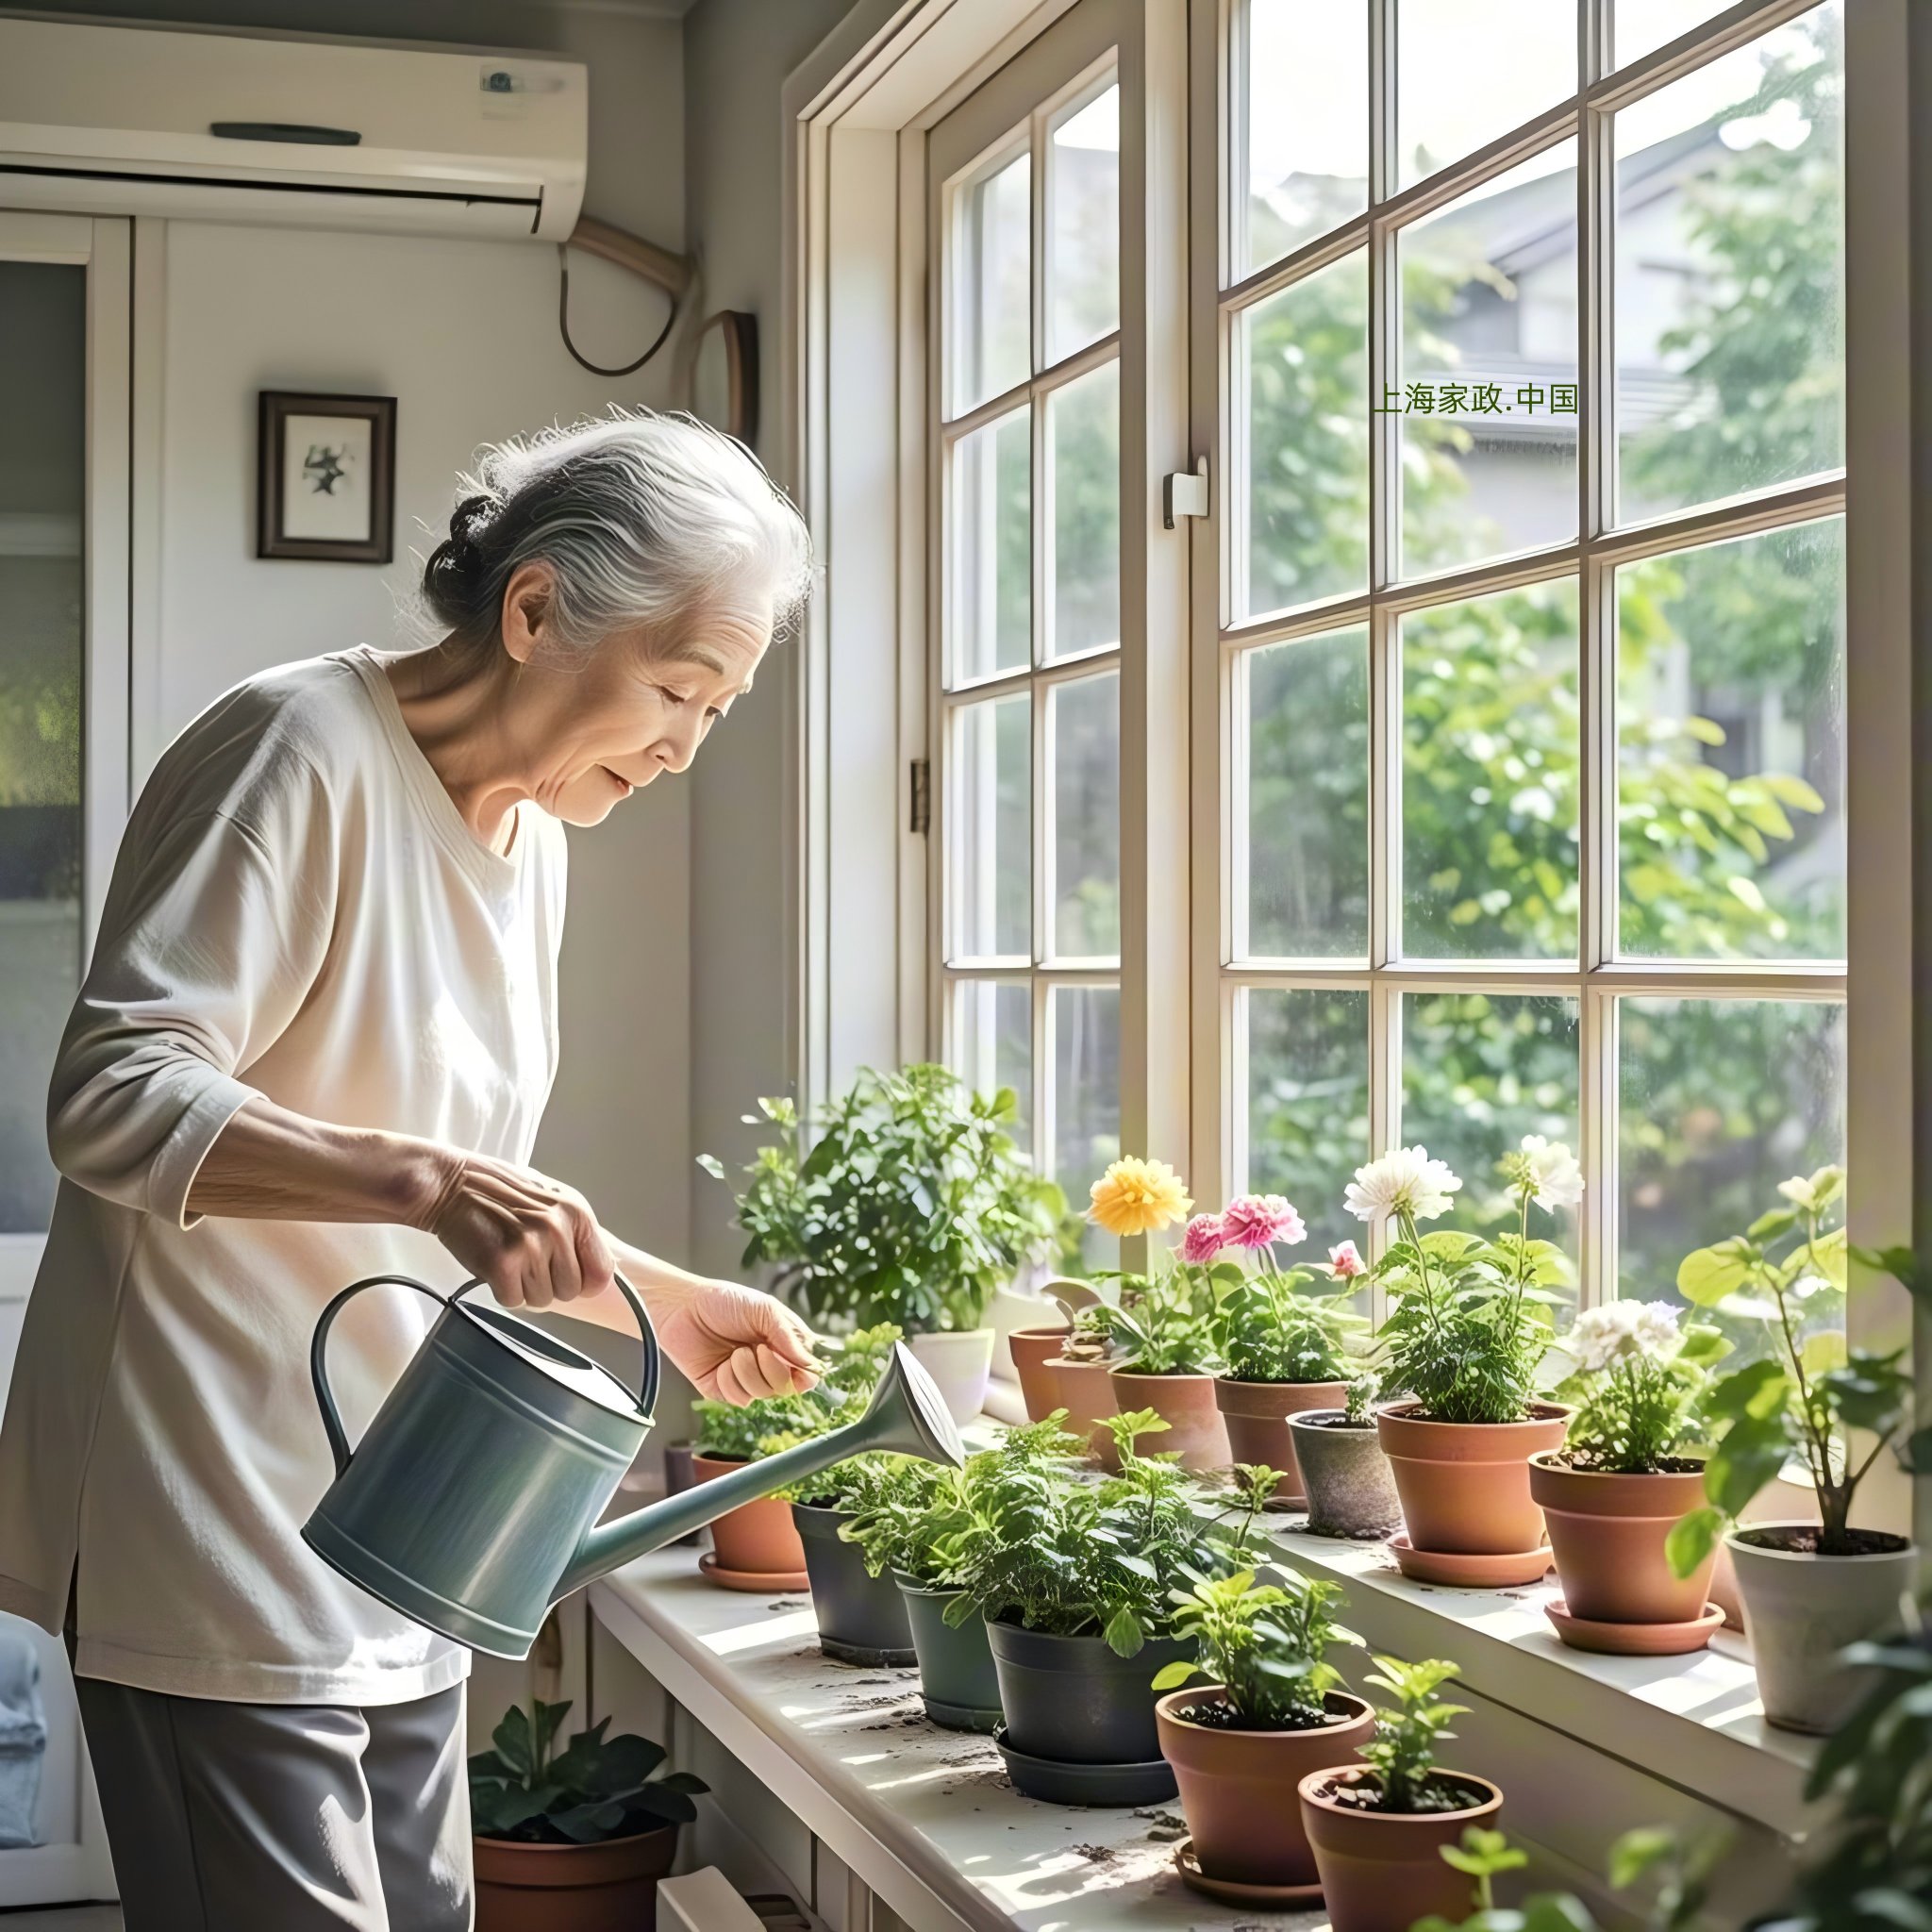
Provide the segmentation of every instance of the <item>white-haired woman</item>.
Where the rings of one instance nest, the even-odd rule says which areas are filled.
[[[581,1195],[527,1165],[558,1060],[557,963],[565,903],[565,823],[591,826],[639,788],[687,768],[807,591],[809,543],[797,515],[743,448],[687,419],[638,413],[492,449],[426,567],[423,593],[441,641],[400,656],[358,648],[267,672],[220,697],[161,757],[125,829],[92,963],[60,1046],[49,1100],[49,1145],[62,1177],[0,1439],[0,1606],[67,1634],[129,1931],[428,1932],[470,1924],[470,1859],[462,1727],[467,1653],[387,1608],[315,1559],[298,1531],[333,1474],[308,1385],[308,1342],[321,1307],[346,1283],[375,1273],[480,1276],[505,1306],[558,1309],[625,1327],[613,1266],[642,1290],[666,1353],[704,1391],[736,1401],[810,1385],[809,1332],[767,1295],[690,1274],[618,1240]],[[332,1374],[352,1428],[370,1414],[421,1340],[427,1304],[402,1292],[363,1297],[339,1326]]]

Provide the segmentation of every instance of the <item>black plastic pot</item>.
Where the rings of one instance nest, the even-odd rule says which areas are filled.
[[[1058,1636],[996,1621],[986,1624],[1006,1719],[1005,1740],[1018,1754],[1062,1763],[1142,1764],[1160,1759],[1152,1678],[1168,1663],[1191,1655],[1191,1647],[1173,1638],[1151,1641],[1131,1657],[1120,1657],[1100,1636]]]
[[[894,1573],[894,1583],[901,1594],[918,1658],[924,1707],[930,1720],[943,1728],[989,1732],[1001,1721],[1000,1692],[984,1621],[976,1614],[956,1628],[946,1624],[943,1614],[955,1592],[923,1588],[902,1573]]]
[[[694,1487],[696,1479],[692,1467],[692,1447],[689,1442],[665,1444],[663,1451],[664,1491],[667,1498],[678,1494]],[[697,1546],[701,1541],[700,1532],[693,1531],[676,1540],[679,1546]]]
[[[793,1502],[792,1514],[803,1543],[822,1652],[838,1661],[869,1666],[909,1667],[917,1661],[904,1600],[890,1575],[869,1576],[859,1548],[840,1539],[839,1528],[848,1519],[843,1511]]]

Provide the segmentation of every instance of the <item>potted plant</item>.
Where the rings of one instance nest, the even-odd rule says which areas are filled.
[[[528,1711],[512,1706],[492,1734],[493,1750],[473,1756],[468,1763],[476,1886],[476,1932],[601,1932],[617,1923],[649,1928],[655,1922],[656,1881],[671,1872],[679,1824],[695,1817],[692,1798],[708,1788],[690,1773],[662,1773],[665,1748],[638,1735],[607,1738],[608,1717],[576,1733],[561,1751],[552,1747],[570,1705],[538,1703]]]
[[[1184,1878],[1212,1894],[1216,1885],[1241,1887],[1236,1902],[1263,1904],[1254,1889],[1267,1888],[1280,1907],[1311,1899],[1317,1885],[1313,1857],[1296,1811],[1284,1801],[1307,1774],[1350,1761],[1374,1731],[1368,1705],[1340,1689],[1340,1674],[1325,1657],[1331,1642],[1361,1641],[1332,1621],[1342,1586],[1289,1573],[1263,1584],[1245,1569],[1227,1576],[1201,1578],[1174,1593],[1175,1635],[1197,1645],[1197,1657],[1170,1663],[1155,1676],[1157,1726],[1162,1753],[1174,1772],[1192,1841],[1176,1857]],[[1192,1691],[1176,1689],[1198,1672],[1213,1681],[1213,1688]]]
[[[1401,1524],[1401,1507],[1373,1407],[1378,1386],[1374,1374],[1360,1369],[1346,1382],[1341,1407],[1301,1411],[1287,1418],[1308,1509],[1307,1528],[1312,1534],[1366,1541],[1385,1539]]]
[[[1392,1695],[1393,1706],[1376,1707],[1374,1736],[1358,1747],[1363,1764],[1314,1770],[1299,1782],[1301,1818],[1311,1846],[1333,1932],[1402,1932],[1428,1915],[1457,1915],[1467,1895],[1467,1880],[1441,1857],[1442,1847],[1457,1847],[1466,1827],[1493,1828],[1503,1802],[1496,1786],[1471,1774],[1438,1767],[1437,1746],[1453,1736],[1446,1724],[1468,1707],[1439,1701],[1437,1691],[1458,1672],[1456,1664],[1439,1659],[1411,1664],[1379,1656],[1367,1683]]]
[[[1228,1434],[1215,1398],[1216,1356],[1204,1302],[1208,1299],[1189,1264],[1181,1262],[1154,1276],[1121,1274],[1122,1304],[1108,1310],[1116,1356],[1108,1364],[1114,1411],[1149,1413],[1159,1417],[1171,1433],[1163,1437],[1183,1468],[1195,1474],[1227,1467],[1232,1458]]]
[[[749,1237],[743,1261],[776,1266],[775,1287],[815,1323],[851,1328],[895,1322],[940,1387],[956,1420],[972,1420],[983,1406],[994,1338],[985,1319],[991,1297],[1026,1261],[1057,1253],[1065,1197],[1036,1175],[1006,1129],[1018,1111],[1011,1090],[975,1095],[944,1067],[917,1064],[897,1074],[861,1070],[849,1090],[823,1108],[812,1143],[792,1102],[763,1098],[758,1106],[781,1137],[758,1151],[737,1199],[737,1219]],[[700,1163],[722,1179],[723,1165],[707,1155]]]
[[[1032,1422],[1041,1421],[1062,1406],[1054,1363],[1072,1335],[1071,1324],[1062,1304],[1054,1307],[1058,1319],[1010,1328],[1005,1337],[1028,1419]],[[1054,1276],[1040,1285],[1041,1299],[1054,1305],[1061,1295],[1078,1294],[1083,1301],[1092,1297],[1091,1286],[1071,1277]]]
[[[1213,1390],[1236,1461],[1271,1464],[1282,1472],[1279,1500],[1297,1505],[1306,1500],[1288,1417],[1305,1410],[1333,1408],[1345,1402],[1349,1374],[1346,1343],[1350,1331],[1367,1324],[1341,1303],[1359,1266],[1340,1266],[1332,1257],[1326,1290],[1309,1291],[1316,1276],[1307,1269],[1280,1270],[1274,1246],[1298,1244],[1307,1235],[1300,1214],[1281,1196],[1241,1195],[1217,1215],[1196,1216],[1188,1225],[1182,1247],[1184,1261],[1213,1268],[1219,1254],[1230,1246],[1245,1253],[1255,1264],[1222,1286],[1210,1323],[1211,1341],[1224,1365]]]
[[[1681,1326],[1678,1308],[1658,1303],[1619,1302],[1583,1311],[1560,1344],[1576,1368],[1557,1391],[1577,1405],[1566,1446],[1530,1457],[1531,1495],[1543,1511],[1564,1599],[1544,1607],[1562,1641],[1584,1650],[1657,1656],[1702,1649],[1723,1616],[1706,1601],[1716,1549],[1685,1577],[1677,1577],[1667,1557],[1666,1540],[1674,1524],[1698,1503],[1703,1489],[1704,1459],[1680,1453],[1694,1435],[1707,1368],[1729,1352],[1730,1343],[1710,1324]]]
[[[1197,1512],[1197,1491],[1172,1457],[1141,1455],[1135,1438],[1165,1427],[1158,1416],[1134,1414],[1113,1419],[1120,1473],[1093,1482],[1062,1459],[1013,1457],[994,1462],[972,1490],[970,1525],[956,1544],[960,1592],[944,1613],[956,1627],[976,1614],[985,1620],[1006,1719],[995,1738],[1017,1788],[1051,1802],[1143,1805],[1174,1796],[1174,1777],[1159,1754],[1150,1679],[1155,1670],[1188,1654],[1188,1644],[1174,1634],[1171,1591],[1194,1573],[1218,1574],[1213,1528]]]
[[[1553,1339],[1552,1316],[1568,1266],[1559,1249],[1528,1234],[1531,1203],[1552,1211],[1581,1199],[1582,1178],[1567,1147],[1532,1135],[1498,1165],[1515,1198],[1517,1225],[1490,1241],[1451,1229],[1422,1235],[1418,1224],[1443,1213],[1461,1180],[1420,1146],[1394,1152],[1358,1170],[1345,1193],[1346,1207],[1370,1225],[1392,1218],[1397,1235],[1375,1270],[1394,1307],[1380,1329],[1383,1387],[1406,1391],[1407,1399],[1382,1407],[1376,1422],[1402,1504],[1407,1531],[1392,1545],[1405,1573],[1425,1581],[1470,1588],[1537,1581],[1549,1564],[1541,1516],[1529,1492],[1528,1457],[1561,1446],[1571,1410],[1535,1395],[1535,1376]]]
[[[1081,1307],[1075,1313],[1059,1355],[1047,1363],[1068,1431],[1086,1440],[1090,1455],[1108,1473],[1119,1467],[1109,1423],[1120,1407],[1113,1390],[1110,1368],[1114,1357],[1112,1308],[1098,1301]]]
[[[697,1428],[691,1461],[692,1474],[700,1483],[829,1427],[834,1409],[816,1388],[807,1393],[758,1398],[742,1406],[704,1398],[692,1404]],[[727,1589],[763,1592],[807,1589],[808,1582],[804,1549],[787,1499],[768,1494],[727,1511],[709,1524],[714,1548],[700,1557],[700,1571],[708,1579]]]
[[[1705,1504],[1685,1516],[1669,1534],[1670,1558],[1678,1575],[1691,1575],[1722,1535],[1733,1563],[1767,1722],[1811,1734],[1829,1731],[1845,1718],[1865,1687],[1859,1674],[1833,1661],[1844,1646],[1874,1636],[1894,1621],[1916,1567],[1916,1547],[1903,1535],[1853,1526],[1850,1520],[1859,1484],[1882,1454],[1896,1443],[1900,1459],[1912,1474],[1932,1473],[1932,1428],[1905,1439],[1912,1413],[1912,1385],[1900,1349],[1882,1354],[1848,1349],[1840,1332],[1805,1333],[1811,1307],[1844,1293],[1848,1251],[1842,1221],[1843,1171],[1828,1167],[1780,1184],[1783,1200],[1741,1235],[1689,1255],[1678,1270],[1677,1290],[1688,1301],[1758,1330],[1766,1351],[1720,1378],[1707,1396],[1715,1440],[1704,1474]],[[1791,1462],[1801,1460],[1818,1503],[1819,1521],[1739,1524],[1743,1508]],[[1897,1276],[1922,1303],[1927,1298],[1909,1250],[1892,1249],[1856,1257]]]

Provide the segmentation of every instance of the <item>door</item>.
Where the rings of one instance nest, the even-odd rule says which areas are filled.
[[[127,802],[128,459],[130,232],[126,221],[0,211],[0,1385],[9,1378],[57,1187],[45,1142],[44,1108],[52,1060],[90,949]],[[113,1895],[112,1879],[61,1643],[19,1620],[0,1615],[0,1907]]]

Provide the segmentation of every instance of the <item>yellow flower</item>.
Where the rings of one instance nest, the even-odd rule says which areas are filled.
[[[1113,1162],[1091,1189],[1091,1219],[1105,1230],[1120,1238],[1161,1230],[1186,1217],[1193,1204],[1180,1176],[1167,1163],[1126,1157]]]

